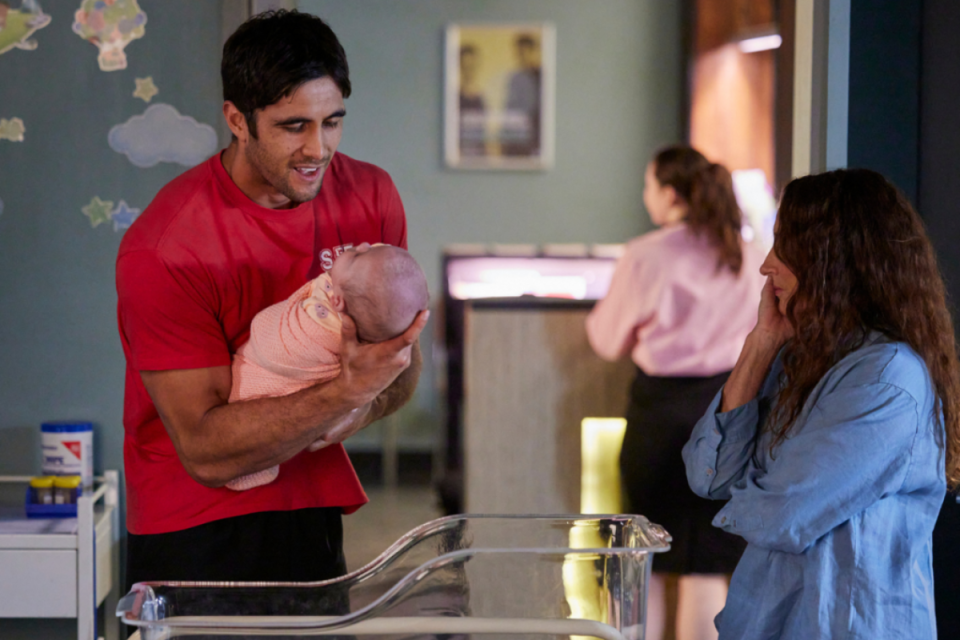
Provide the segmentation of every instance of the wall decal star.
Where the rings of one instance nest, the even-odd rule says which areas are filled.
[[[141,213],[140,209],[129,207],[125,201],[121,200],[115,209],[110,213],[114,226],[114,231],[119,231],[130,227],[133,222]]]
[[[84,215],[90,219],[91,226],[95,228],[100,224],[110,221],[114,203],[111,201],[102,201],[99,197],[95,196],[88,205],[81,209]]]
[[[152,76],[147,76],[149,77],[135,79],[136,87],[133,96],[141,99],[148,103],[160,92],[154,83]]]

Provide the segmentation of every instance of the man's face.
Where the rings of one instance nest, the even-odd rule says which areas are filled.
[[[537,69],[540,65],[540,61],[536,44],[526,41],[521,41],[517,43],[517,50],[520,66],[527,69]]]
[[[332,159],[341,139],[345,107],[341,91],[330,77],[323,77],[304,83],[288,96],[254,114],[257,124],[257,137],[249,136],[242,148],[243,156],[248,164],[257,189],[276,208],[308,201],[314,198],[320,190],[325,171]]]
[[[472,50],[466,50],[461,52],[460,57],[460,70],[461,80],[463,84],[471,82],[475,79],[479,61],[476,52]]]

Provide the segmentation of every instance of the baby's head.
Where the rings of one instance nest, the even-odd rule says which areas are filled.
[[[346,252],[339,256],[330,272],[333,288],[331,300],[338,311],[349,314],[357,326],[358,338],[366,342],[381,342],[400,335],[410,326],[418,312],[427,308],[429,297],[426,280],[421,268],[408,252],[400,248],[388,245],[378,245],[370,246],[365,243],[357,248]]]

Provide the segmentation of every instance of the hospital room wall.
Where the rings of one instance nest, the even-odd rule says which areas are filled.
[[[23,142],[0,140],[0,325],[0,474],[31,474],[40,471],[39,424],[51,420],[80,420],[94,422],[97,469],[121,469],[124,359],[117,331],[114,265],[123,231],[107,220],[94,226],[81,210],[96,196],[117,206],[122,199],[131,208],[144,209],[162,186],[186,169],[183,165],[162,162],[150,168],[139,168],[107,145],[110,128],[144,112],[148,105],[134,96],[135,79],[150,76],[160,91],[149,104],[168,103],[180,113],[216,127],[221,103],[219,84],[220,2],[195,2],[188,0],[137,0],[147,17],[144,37],[126,46],[127,69],[105,72],[98,67],[96,47],[71,31],[78,2],[39,0],[41,8],[52,20],[30,37],[38,43],[34,51],[14,49],[0,55],[0,119],[21,118],[25,128]]]
[[[440,252],[447,243],[513,243],[622,242],[650,227],[642,206],[642,174],[649,155],[657,146],[683,139],[683,93],[685,82],[681,23],[683,3],[666,0],[524,0],[487,0],[472,2],[441,0],[299,0],[298,9],[324,17],[340,37],[350,62],[353,95],[348,99],[342,152],[384,167],[395,180],[407,211],[410,250],[426,270],[434,301],[440,297]],[[549,22],[556,28],[556,161],[552,170],[528,172],[466,171],[445,168],[443,160],[444,29],[450,23],[524,23]],[[425,370],[416,398],[401,416],[400,449],[429,446],[440,437],[440,396],[430,348],[435,339],[432,325],[424,338]],[[370,431],[367,442],[376,443],[377,431]]]
[[[451,242],[620,242],[649,228],[642,206],[642,171],[652,149],[682,137],[681,4],[662,0],[548,0],[463,2],[446,0],[304,0],[299,7],[327,18],[343,41],[349,57],[354,88],[341,151],[387,168],[397,184],[408,213],[411,250],[426,270],[435,299],[440,297],[440,247]],[[0,56],[0,118],[22,117],[27,128],[24,142],[0,141],[0,364],[0,474],[36,473],[39,469],[39,423],[48,420],[80,419],[96,424],[97,470],[122,467],[122,405],[124,362],[115,320],[114,260],[123,233],[108,222],[94,227],[81,210],[94,197],[143,209],[160,188],[186,168],[169,162],[141,170],[106,144],[109,128],[143,112],[147,105],[132,96],[135,78],[151,75],[161,92],[151,103],[164,102],[220,131],[219,63],[221,3],[180,0],[138,0],[148,17],[145,37],[127,46],[128,69],[105,73],[96,66],[96,48],[70,31],[78,2],[40,2],[53,21],[34,35],[39,45],[33,52],[15,49]],[[444,168],[442,157],[443,32],[449,22],[542,22],[554,23],[557,34],[556,164],[551,170],[528,172],[463,172]],[[440,437],[441,401],[431,355],[432,334],[424,337],[426,367],[418,395],[401,420],[400,449],[431,449]],[[377,448],[380,433],[375,429],[351,446]]]

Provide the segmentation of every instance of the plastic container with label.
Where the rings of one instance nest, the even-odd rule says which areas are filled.
[[[63,476],[68,475],[77,475],[81,477],[82,486],[91,488],[93,480],[93,424],[88,422],[46,422],[41,425],[42,470],[45,475]]]

